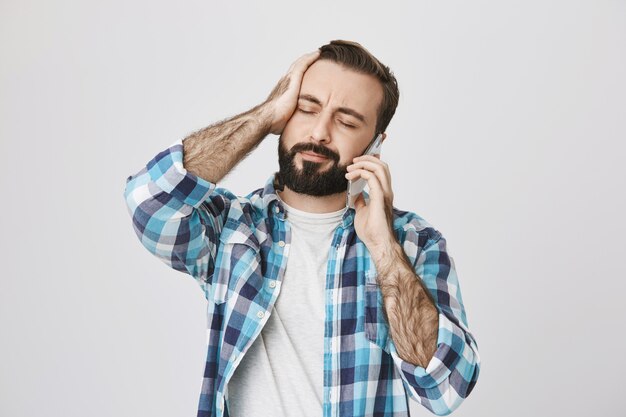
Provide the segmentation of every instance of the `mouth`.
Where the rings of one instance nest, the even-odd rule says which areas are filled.
[[[308,160],[318,162],[322,162],[327,160],[330,158],[308,151],[304,152],[298,152],[301,154],[302,158]]]

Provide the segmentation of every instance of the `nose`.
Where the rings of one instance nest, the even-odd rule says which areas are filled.
[[[330,142],[330,131],[329,126],[330,120],[329,116],[325,115],[324,112],[320,112],[312,128],[310,138],[317,142],[321,142],[326,143]]]

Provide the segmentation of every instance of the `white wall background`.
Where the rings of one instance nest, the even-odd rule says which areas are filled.
[[[125,181],[159,151],[195,130],[245,110],[262,101],[295,58],[333,39],[356,39],[395,71],[402,97],[381,157],[391,165],[396,206],[422,215],[444,233],[457,266],[469,324],[478,341],[483,364],[477,386],[455,416],[625,416],[621,396],[625,369],[625,245],[626,33],[626,2],[614,0],[523,1],[317,2],[268,1],[251,3],[137,1],[3,0],[0,4],[0,112],[2,214],[0,218],[2,269],[0,285],[0,416],[195,416],[205,359],[205,300],[194,281],[160,263],[138,243],[122,197]],[[242,195],[257,189],[277,167],[276,136],[270,136],[220,184]],[[431,415],[426,409],[413,402],[413,415]]]

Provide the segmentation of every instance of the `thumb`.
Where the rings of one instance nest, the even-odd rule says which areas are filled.
[[[357,198],[354,203],[355,207],[355,210],[359,210],[362,207],[366,206],[365,200],[363,195],[361,192]]]

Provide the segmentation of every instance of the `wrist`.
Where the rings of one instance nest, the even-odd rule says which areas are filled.
[[[377,266],[382,265],[386,261],[390,260],[400,252],[402,251],[402,248],[396,239],[391,237],[385,241],[375,245],[371,245],[371,248],[368,249],[372,258]]]
[[[288,120],[277,116],[277,111],[275,102],[272,100],[267,100],[254,109],[256,117],[268,134],[274,134],[278,135],[281,134]]]
[[[263,103],[258,105],[252,109],[249,112],[253,119],[259,126],[264,136],[271,133],[274,133],[275,125],[274,126],[273,113],[270,105],[267,101]]]

